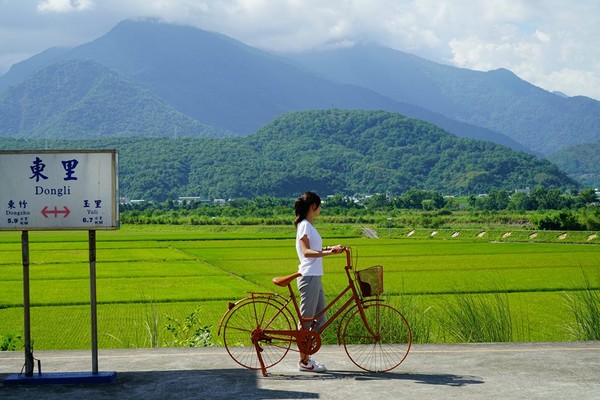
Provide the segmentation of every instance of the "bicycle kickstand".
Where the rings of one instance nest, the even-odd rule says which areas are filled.
[[[255,343],[255,348],[260,365],[262,374],[265,378],[267,375],[267,370],[262,357],[261,353],[263,350],[261,346],[257,343]]]

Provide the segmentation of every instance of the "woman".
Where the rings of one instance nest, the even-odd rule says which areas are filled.
[[[325,308],[325,297],[321,279],[323,272],[323,266],[322,257],[342,252],[344,248],[340,245],[322,248],[322,239],[314,225],[314,219],[320,215],[321,207],[321,199],[315,192],[305,192],[295,201],[295,219],[294,223],[297,229],[296,242],[296,249],[300,263],[298,271],[303,275],[297,279],[298,288],[300,295],[300,309],[302,317],[313,317]],[[308,354],[300,352],[299,371],[314,372],[326,372],[326,366],[310,358]],[[326,321],[325,314],[317,320],[314,330],[318,330]],[[306,324],[304,328],[310,328]]]

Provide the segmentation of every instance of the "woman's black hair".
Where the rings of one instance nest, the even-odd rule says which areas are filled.
[[[295,204],[295,216],[294,225],[297,226],[301,221],[305,219],[312,205],[320,206],[321,201],[320,197],[316,193],[308,191],[304,193],[296,199]]]

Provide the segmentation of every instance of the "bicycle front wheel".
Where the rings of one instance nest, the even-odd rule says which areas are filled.
[[[262,368],[259,356],[259,352],[266,369],[280,362],[285,356],[289,350],[294,338],[286,335],[270,335],[264,330],[292,330],[292,321],[288,310],[282,305],[268,298],[255,298],[237,305],[231,312],[224,324],[223,336],[224,344],[229,354],[238,364],[249,369],[257,370]]]
[[[408,354],[411,346],[412,336],[409,325],[406,319],[397,309],[380,302],[363,304],[365,320],[358,307],[349,317],[344,328],[342,338],[345,350],[348,356],[356,366],[366,371],[373,372],[383,372],[392,370],[402,363]]]

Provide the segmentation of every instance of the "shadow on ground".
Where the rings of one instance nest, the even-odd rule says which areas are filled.
[[[296,381],[300,380],[315,381],[349,379],[357,381],[391,381],[395,380],[412,381],[418,384],[452,386],[457,387],[478,384],[483,384],[484,382],[481,377],[467,376],[463,376],[448,374],[421,374],[399,373],[388,372],[384,373],[366,373],[347,372],[330,371],[320,374],[295,375],[277,374],[269,374],[269,379],[280,379],[283,381]]]
[[[229,399],[243,395],[245,399],[319,398],[318,393],[300,392],[285,390],[285,385],[281,385],[283,390],[262,389],[258,387],[257,374],[253,371],[238,369],[218,370],[153,371],[145,372],[118,372],[116,380],[112,383],[90,384],[84,385],[44,384],[0,385],[0,398],[6,400],[30,398],[57,399],[83,399],[87,400],[106,399],[169,399],[200,399],[204,398],[217,399]],[[0,380],[6,377],[0,376]]]
[[[335,381],[336,386],[345,380],[374,382],[400,380],[430,385],[462,386],[485,383],[479,378],[445,374],[413,374],[391,373],[378,374],[343,372],[334,371],[321,374],[270,374],[262,379],[256,371],[240,369],[219,369],[210,371],[202,370],[129,372],[118,372],[116,380],[112,383],[88,384],[40,384],[0,385],[0,397],[4,400],[14,400],[26,398],[61,399],[83,399],[87,400],[124,398],[129,399],[200,399],[204,398],[217,399],[228,399],[240,397],[247,399],[315,399],[320,397],[318,393],[311,392],[312,382],[321,381]],[[281,389],[269,389],[259,387],[259,379],[270,382],[281,381]],[[307,391],[286,390],[286,384],[306,382]],[[6,378],[0,375],[0,379]]]

